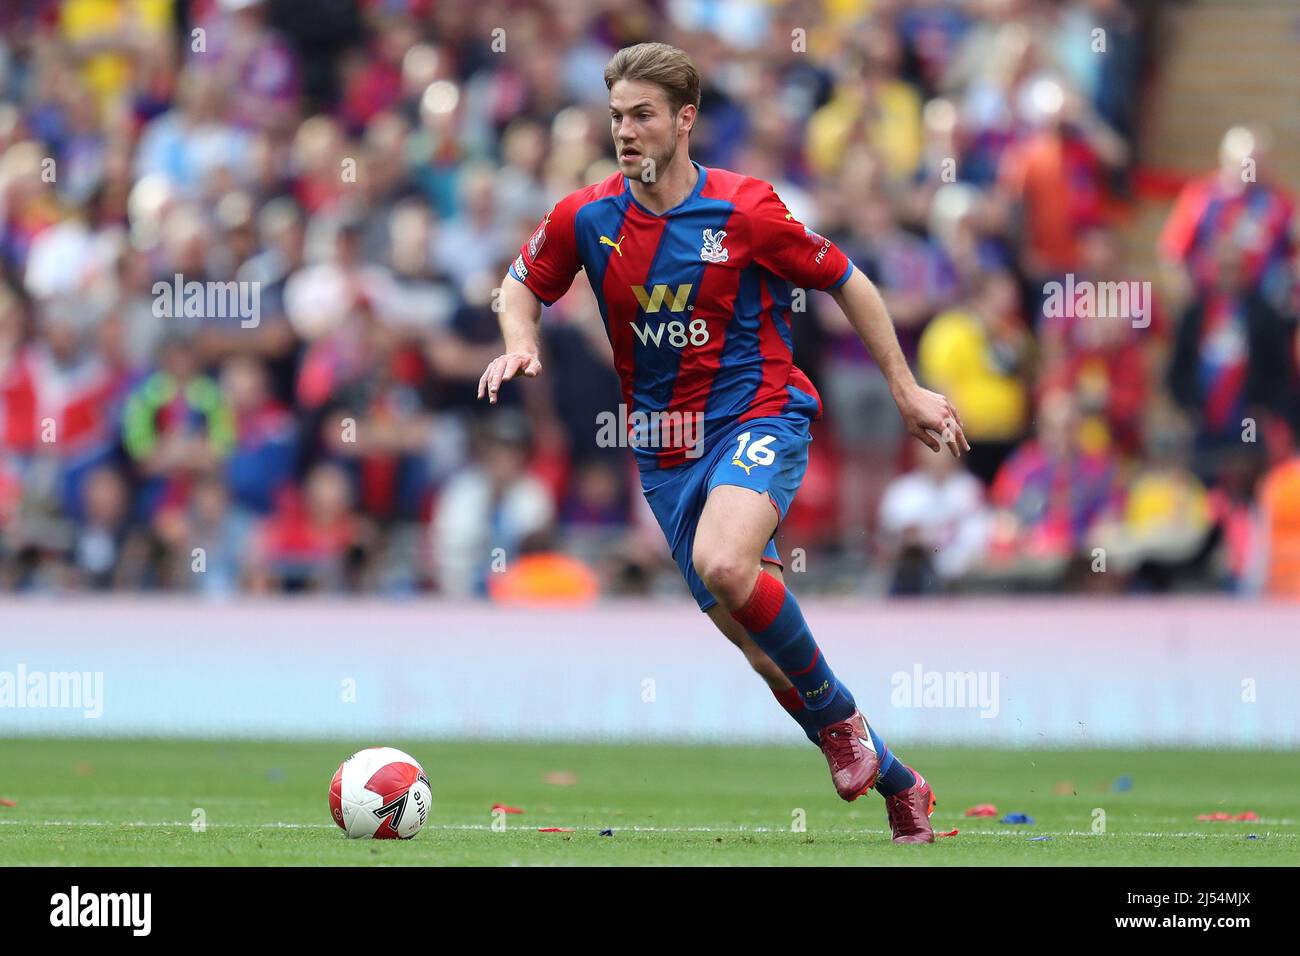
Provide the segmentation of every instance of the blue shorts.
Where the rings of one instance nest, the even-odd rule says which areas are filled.
[[[670,546],[671,552],[702,612],[718,603],[694,570],[692,556],[696,529],[709,492],[718,485],[735,485],[767,494],[776,510],[778,523],[787,513],[805,473],[811,439],[809,418],[796,415],[756,418],[735,425],[699,459],[667,470],[642,472],[643,492]],[[762,560],[781,565],[773,534],[762,554]]]

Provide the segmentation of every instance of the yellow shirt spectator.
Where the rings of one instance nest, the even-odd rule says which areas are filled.
[[[1028,399],[1025,387],[1019,378],[1001,371],[992,361],[990,345],[982,323],[969,311],[959,308],[940,313],[926,327],[919,342],[918,361],[920,375],[925,383],[949,396],[959,411],[969,438],[996,441],[1013,440],[1020,434],[1025,420]]]
[[[81,75],[102,110],[127,93],[131,77],[131,57],[128,45],[163,36],[172,26],[172,0],[63,0],[60,8],[59,27],[65,41],[83,55]]]
[[[880,85],[877,97],[877,112],[867,131],[869,144],[880,156],[888,178],[895,181],[905,181],[915,174],[922,154],[921,98],[912,85],[893,79]],[[847,157],[852,155],[853,138],[866,108],[866,95],[858,84],[839,88],[828,103],[815,112],[809,121],[806,139],[810,164],[818,175],[829,176],[838,172]]]
[[[1136,535],[1150,535],[1168,528],[1202,531],[1208,529],[1211,518],[1208,497],[1203,485],[1188,471],[1149,471],[1139,475],[1129,490],[1125,511],[1125,521],[1130,531]]]

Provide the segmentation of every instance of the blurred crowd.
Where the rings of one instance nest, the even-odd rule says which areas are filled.
[[[544,316],[544,376],[510,386],[489,414],[474,398],[480,372],[501,349],[494,296],[509,263],[556,198],[613,173],[603,66],[618,47],[654,38],[685,48],[701,68],[705,87],[692,158],[769,180],[797,218],[837,243],[880,287],[921,382],[953,398],[975,450],[957,462],[906,437],[878,368],[828,296],[814,295],[795,325],[796,359],[824,397],[808,474],[779,538],[789,566],[816,588],[907,594],[1020,590],[1223,590],[1300,594],[1300,461],[1292,444],[1297,417],[1297,251],[1292,200],[1268,168],[1268,130],[1237,127],[1180,192],[1154,250],[1127,248],[1148,92],[1159,80],[1159,5],[1107,0],[825,0],[785,3],[690,0],[300,0],[14,0],[0,17],[0,591],[157,590],[218,594],[310,591],[581,599],[600,593],[686,593],[624,449],[600,447],[596,417],[620,401],[602,321],[583,279]],[[1134,287],[1123,315],[1079,303],[1110,282]]]

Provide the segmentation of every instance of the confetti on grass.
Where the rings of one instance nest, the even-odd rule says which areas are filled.
[[[1009,813],[998,822],[1005,824],[1013,824],[1034,825],[1034,819],[1025,813]]]

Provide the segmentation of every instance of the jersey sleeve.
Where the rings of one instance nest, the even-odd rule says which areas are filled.
[[[581,264],[577,251],[574,228],[575,215],[582,203],[579,194],[574,194],[557,203],[523,245],[509,270],[509,274],[522,283],[545,305],[550,306],[567,292]]]
[[[751,227],[751,245],[754,261],[764,268],[800,287],[829,291],[841,286],[852,273],[853,265],[846,255],[827,239],[809,229],[793,217],[770,184],[753,179],[749,192],[748,216]]]

